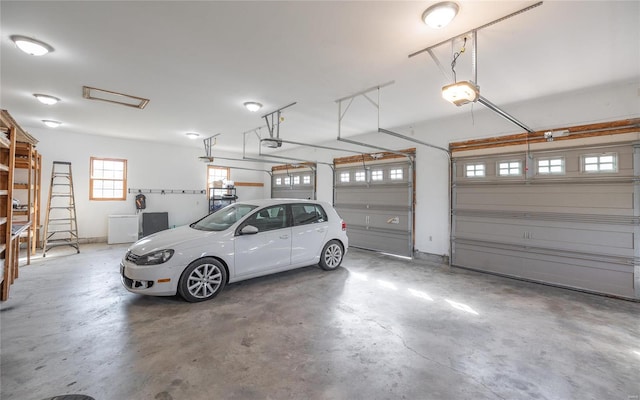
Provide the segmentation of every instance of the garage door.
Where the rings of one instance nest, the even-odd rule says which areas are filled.
[[[607,145],[570,147],[552,150],[512,153],[504,152],[481,156],[454,156],[452,263],[456,265],[522,278],[601,293],[631,298],[639,298],[640,253],[638,246],[640,210],[638,195],[639,146],[628,143]]]
[[[272,174],[271,197],[276,198],[315,199],[315,184],[316,180],[315,169],[315,165],[296,166],[290,165],[272,167]]]
[[[357,160],[352,157],[334,160],[335,166],[335,207],[347,224],[350,246],[405,256],[412,256],[413,242],[413,209],[414,189],[413,168],[407,158],[393,154],[377,154],[376,158],[365,156],[364,160],[359,155]]]

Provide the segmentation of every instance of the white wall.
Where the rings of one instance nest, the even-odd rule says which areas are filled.
[[[52,161],[67,161],[72,163],[72,167],[79,235],[81,239],[105,240],[107,233],[108,214],[135,214],[134,193],[127,194],[127,201],[89,201],[89,164],[90,156],[127,159],[127,187],[135,189],[206,190],[206,164],[197,158],[203,154],[203,150],[196,147],[179,147],[166,144],[70,133],[58,130],[31,129],[30,133],[40,140],[36,148],[43,156],[42,187],[42,224],[45,220],[47,200],[49,191]],[[192,222],[208,213],[208,203],[207,194],[154,194],[144,193],[146,197],[146,212],[169,212],[169,226],[178,226]],[[230,174],[232,180],[240,182],[262,182],[264,173],[231,169]],[[265,187],[239,187],[236,192],[240,199],[249,199],[265,197]],[[239,155],[225,154],[225,156],[235,158]],[[242,167],[250,167],[246,163],[242,163]],[[227,165],[235,165],[230,161]]]

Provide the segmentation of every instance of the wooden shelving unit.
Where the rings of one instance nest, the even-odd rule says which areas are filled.
[[[35,149],[35,143],[19,140],[25,140],[28,138],[18,138],[16,142],[14,183],[13,187],[14,191],[14,197],[21,196],[26,202],[22,208],[13,208],[14,222],[19,223],[29,222],[31,226],[30,232],[25,232],[21,237],[21,242],[26,242],[28,247],[28,263],[29,263],[30,254],[35,252],[40,234],[40,202],[41,164],[41,156]]]
[[[38,141],[19,127],[19,126],[6,110],[0,110],[0,117],[0,280],[0,300],[4,301],[8,299],[10,287],[19,276],[18,268],[21,237],[25,237],[27,242],[27,261],[29,264],[32,247],[37,239],[37,232],[39,224],[40,186],[40,176],[41,157],[34,148]],[[13,210],[13,198],[16,190],[26,190],[27,202],[27,207],[21,215],[21,210]],[[27,181],[14,185],[16,168],[26,169]],[[16,151],[18,151],[18,160],[16,160]]]

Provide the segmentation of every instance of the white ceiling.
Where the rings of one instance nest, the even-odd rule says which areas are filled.
[[[241,152],[243,132],[265,125],[262,115],[295,101],[296,105],[285,110],[280,133],[283,139],[312,143],[336,138],[339,112],[335,100],[392,80],[396,83],[380,90],[380,125],[389,129],[464,112],[440,98],[440,87],[449,82],[426,53],[409,59],[408,55],[535,3],[531,1],[458,1],[461,10],[452,24],[441,30],[431,30],[420,21],[421,14],[434,1],[284,1],[208,1],[138,2],[86,1],[1,1],[0,106],[8,110],[25,129],[42,128],[41,119],[57,119],[65,124],[57,130],[201,146],[201,142],[188,142],[185,132],[196,131],[204,138],[219,133],[217,148]],[[545,1],[543,5],[478,32],[478,81],[483,95],[498,106],[575,90],[634,79],[640,76],[640,1]],[[375,130],[378,116],[370,103],[358,97],[341,124],[345,136]],[[82,99],[83,84],[151,99],[144,110]],[[49,43],[56,51],[40,58],[18,51],[8,37],[15,34],[29,36]],[[461,56],[456,69],[458,80],[471,79],[471,50]],[[63,99],[57,106],[43,106],[31,94],[46,93]],[[451,45],[437,47],[435,51],[445,66],[451,62]],[[241,104],[246,101],[258,101],[265,105],[258,113],[249,113]]]

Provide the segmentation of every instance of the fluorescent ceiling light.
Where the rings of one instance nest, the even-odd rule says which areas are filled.
[[[52,128],[56,128],[62,124],[61,122],[53,120],[42,120],[43,123],[47,126]]]
[[[24,36],[20,35],[13,35],[9,38],[15,43],[18,48],[29,55],[40,56],[44,55],[50,52],[54,51],[53,47],[41,41]]]
[[[458,106],[471,102],[477,101],[479,97],[479,88],[469,81],[463,81],[442,87],[442,97],[446,100]]]
[[[435,4],[431,6],[423,13],[422,18],[425,24],[432,28],[437,29],[441,28],[449,24],[457,14],[459,9],[458,5],[453,2],[447,1]]]
[[[197,139],[199,136],[199,134],[195,132],[190,132],[186,133],[186,136],[190,139]]]
[[[42,94],[33,94],[34,97],[42,103],[48,105],[53,105],[60,101],[60,99],[56,97],[48,95]]]
[[[262,104],[257,102],[245,102],[244,105],[249,111],[254,112],[258,111],[261,107],[262,109]]]

